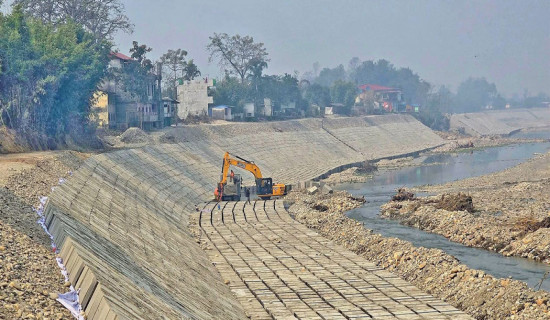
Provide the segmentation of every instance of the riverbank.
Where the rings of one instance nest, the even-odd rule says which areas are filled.
[[[0,319],[15,319],[19,318],[38,319],[72,319],[71,313],[55,300],[57,294],[68,291],[64,278],[55,260],[56,256],[51,248],[49,237],[37,222],[38,217],[32,208],[38,205],[41,197],[49,194],[52,187],[58,185],[59,179],[68,177],[70,172],[76,170],[84,158],[90,155],[67,151],[60,152],[41,152],[14,154],[0,156],[0,306]]]
[[[427,157],[439,154],[458,153],[471,153],[475,151],[493,147],[530,143],[537,143],[546,142],[548,139],[534,138],[514,138],[498,136],[482,137],[473,137],[456,133],[435,131],[444,143],[437,147],[422,153],[415,157],[410,156],[387,159],[365,161],[370,170],[360,170],[359,166],[352,167],[340,172],[332,174],[321,181],[330,185],[334,185],[342,183],[362,183],[367,181],[373,177],[374,172],[380,169],[387,170],[391,170],[414,166],[419,166],[434,165],[439,163],[434,162],[426,163],[423,162]]]
[[[550,192],[550,152],[536,157],[519,165],[500,172],[453,182],[438,186],[424,186],[411,190],[415,192],[426,192],[438,195],[399,201],[392,201],[382,207],[381,216],[398,220],[404,224],[442,235],[453,241],[467,245],[495,251],[507,256],[517,256],[543,262],[550,263],[550,200],[547,196]],[[449,208],[440,204],[455,197],[459,192],[471,197],[472,210],[466,211],[461,208]]]
[[[548,313],[550,294],[544,291],[535,291],[527,287],[525,283],[509,279],[497,279],[480,271],[471,269],[461,263],[456,259],[440,250],[415,247],[409,242],[393,238],[386,238],[367,229],[360,223],[348,218],[344,212],[361,205],[361,202],[354,200],[345,192],[336,192],[331,195],[309,195],[303,192],[293,192],[286,197],[290,205],[289,212],[294,215],[296,220],[315,230],[324,236],[394,273],[429,293],[451,304],[478,319],[550,319]]]

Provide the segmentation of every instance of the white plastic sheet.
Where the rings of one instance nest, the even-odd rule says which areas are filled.
[[[69,292],[62,294],[58,294],[58,298],[56,300],[60,302],[64,306],[68,309],[75,318],[80,320],[84,320],[84,318],[81,314],[82,308],[79,302],[79,292],[71,285],[69,288]],[[51,242],[52,251],[57,254],[58,252],[57,246],[52,235],[48,230],[45,223],[44,209],[48,199],[48,197],[40,197],[40,205],[36,208],[33,209],[39,217],[37,223],[42,226],[44,230],[50,238]],[[56,261],[65,279],[65,281],[69,281],[68,273],[62,258],[58,257],[57,256]],[[59,185],[63,184],[66,180],[63,178],[59,178]],[[69,172],[69,175],[72,175],[72,172]],[[52,191],[56,188],[53,186]]]

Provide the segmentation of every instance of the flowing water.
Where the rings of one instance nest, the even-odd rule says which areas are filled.
[[[394,170],[381,170],[375,173],[373,178],[364,183],[352,183],[340,184],[333,189],[346,190],[355,195],[364,195],[368,202],[363,206],[347,212],[349,217],[364,223],[365,227],[383,235],[409,241],[416,246],[422,246],[428,248],[438,248],[452,255],[471,268],[478,269],[499,278],[505,278],[509,277],[526,282],[531,287],[537,286],[546,271],[550,271],[549,265],[522,258],[510,257],[505,257],[497,253],[482,249],[468,247],[448,240],[442,236],[399,224],[398,222],[381,218],[379,214],[380,206],[390,200],[397,188],[442,183],[490,173],[508,168],[527,160],[536,154],[549,152],[550,148],[550,143],[546,142],[504,146],[478,150],[469,153],[439,154],[415,159],[418,165]],[[550,278],[542,283],[542,288],[550,292]]]

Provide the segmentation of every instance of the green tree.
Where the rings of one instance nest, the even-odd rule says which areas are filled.
[[[138,41],[133,41],[131,49],[129,51],[133,60],[128,63],[123,64],[121,68],[114,68],[110,69],[109,77],[113,79],[122,86],[123,90],[131,95],[133,99],[143,102],[148,101],[148,86],[154,83],[156,77],[153,71],[153,65],[150,59],[145,55],[153,50],[145,44],[139,45]]]
[[[190,59],[186,64],[183,71],[184,71],[184,75],[183,76],[184,80],[192,80],[196,78],[197,77],[201,76],[201,73],[196,64],[195,65],[193,59]]]
[[[230,73],[238,76],[243,83],[254,66],[262,62],[269,63],[268,54],[263,43],[255,43],[252,37],[248,36],[241,37],[240,35],[229,36],[225,33],[219,34],[215,33],[209,38],[211,42],[207,45],[207,49],[210,53],[209,61],[218,60],[220,67]]]
[[[229,76],[227,73],[222,81],[217,81],[215,89],[212,92],[213,100],[215,105],[225,105],[238,107],[232,111],[236,113],[242,112],[244,103],[251,101],[254,97],[254,93],[249,85],[245,83],[240,82],[237,78]]]
[[[420,108],[420,112],[414,114],[423,124],[435,130],[439,130],[443,131],[449,129],[449,117],[445,114],[451,113],[451,107],[453,104],[454,97],[451,91],[445,86],[440,86],[437,91],[431,92],[428,96],[427,103]]]
[[[152,69],[153,67],[152,61],[146,57],[146,54],[152,51],[152,48],[151,48],[144,44],[140,45],[137,41],[133,41],[132,46],[132,47],[129,51],[131,54],[131,58],[136,60],[142,67],[148,71]]]
[[[305,95],[305,99],[311,104],[315,104],[322,107],[329,106],[331,102],[330,89],[327,87],[322,86],[318,84],[314,83],[306,89]]]
[[[262,101],[265,96],[266,84],[269,82],[267,77],[265,80],[262,76],[263,71],[267,66],[267,62],[263,61],[264,60],[253,59],[250,64],[251,64],[250,72],[247,77],[250,81],[251,89],[254,93],[253,99],[256,106]]]
[[[80,132],[76,136],[81,135],[83,129],[87,128],[90,102],[97,87],[104,76],[107,68],[110,44],[104,41],[98,41],[94,36],[75,23],[70,21],[56,25],[45,24],[41,21],[25,18],[21,6],[15,5],[11,14],[0,17],[0,55],[2,62],[2,72],[0,76],[0,118],[3,124],[20,132],[39,132],[61,139],[68,133]]]
[[[14,0],[14,6],[19,5],[26,14],[40,20],[44,23],[57,25],[66,23],[70,20],[83,27],[87,31],[94,35],[96,39],[101,39],[112,40],[115,34],[119,31],[123,31],[128,33],[132,33],[133,27],[125,13],[124,5],[118,0]]]
[[[336,67],[332,69],[328,68],[323,68],[314,82],[326,87],[328,87],[332,86],[335,81],[342,80],[342,81],[346,79],[347,77],[346,72],[343,65],[341,64]]]
[[[474,78],[470,77],[459,85],[456,96],[454,112],[461,113],[478,111],[487,106],[492,105],[493,101],[498,95],[496,87],[494,83],[490,83],[484,78]]]
[[[547,102],[550,101],[550,97],[546,94],[542,92],[535,96],[529,96],[528,92],[527,91],[522,102],[521,106],[526,108],[541,107],[543,102]]]
[[[332,102],[336,103],[340,103],[344,105],[346,115],[347,114],[351,114],[351,110],[355,102],[356,96],[357,98],[358,90],[355,84],[341,80],[336,80],[333,84],[330,90]]]
[[[348,77],[351,82],[358,84],[376,84],[390,87],[399,88],[403,92],[406,102],[424,105],[427,101],[428,94],[431,88],[429,83],[423,80],[409,68],[403,68],[397,69],[387,60],[382,59],[377,61],[364,61],[354,68],[350,70]]]

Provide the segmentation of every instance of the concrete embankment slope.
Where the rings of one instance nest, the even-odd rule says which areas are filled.
[[[548,127],[550,124],[550,109],[527,109],[505,110],[499,110],[475,113],[457,114],[452,115],[450,122],[451,129],[463,129],[465,133],[475,136],[498,135],[508,135],[516,131],[523,129],[529,129],[543,127]]]
[[[82,306],[89,319],[154,319],[165,318],[238,319],[245,318],[243,309],[223,282],[205,253],[197,244],[187,228],[189,217],[195,204],[208,200],[219,176],[222,155],[226,150],[255,161],[262,169],[265,176],[272,176],[274,180],[289,183],[311,179],[340,166],[369,159],[389,157],[434,147],[443,143],[440,138],[411,117],[398,115],[348,119],[313,119],[283,122],[180,127],[167,132],[165,140],[177,143],[155,145],[142,148],[102,154],[90,158],[68,181],[53,192],[46,208],[47,225],[60,249],[72,282],[79,291]]]

